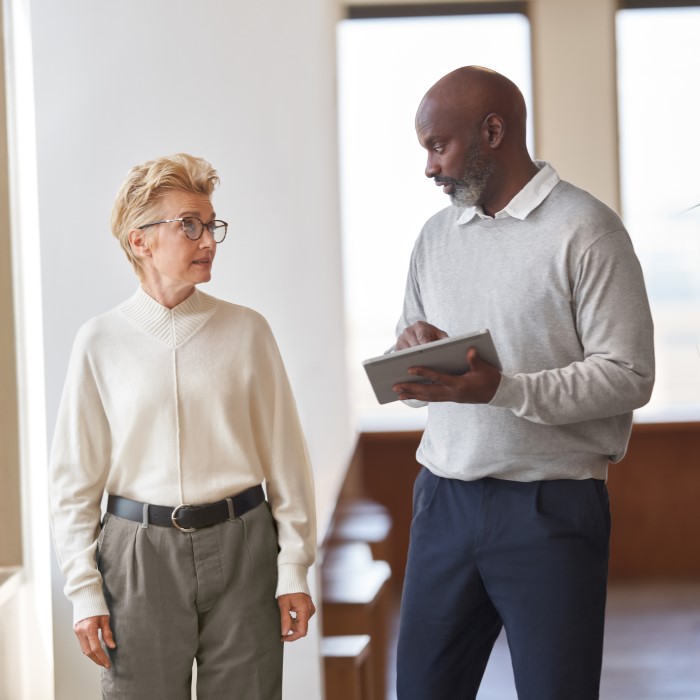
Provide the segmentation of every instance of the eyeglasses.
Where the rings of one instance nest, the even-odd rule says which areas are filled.
[[[205,228],[210,232],[215,242],[220,244],[225,238],[227,233],[228,223],[221,220],[213,220],[207,223],[202,222],[199,218],[193,217],[182,217],[184,218],[171,219],[158,221],[139,226],[138,229],[140,230],[163,223],[179,222],[183,225],[181,227],[187,238],[193,241],[199,240],[202,236]]]

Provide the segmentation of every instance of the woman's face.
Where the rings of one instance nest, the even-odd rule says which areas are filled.
[[[143,267],[144,281],[160,288],[177,288],[190,287],[210,280],[212,267],[217,245],[211,233],[205,228],[201,237],[194,241],[189,239],[183,230],[181,221],[155,225],[147,229],[148,259]],[[206,224],[216,218],[209,196],[181,191],[173,191],[166,194],[161,200],[159,219],[177,219],[185,217],[196,217]]]

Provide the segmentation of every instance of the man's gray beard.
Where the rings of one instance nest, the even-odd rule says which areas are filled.
[[[493,160],[482,160],[476,147],[471,147],[468,153],[464,171],[461,178],[454,180],[454,191],[450,196],[453,205],[463,207],[472,207],[478,204],[484,191],[495,168]]]

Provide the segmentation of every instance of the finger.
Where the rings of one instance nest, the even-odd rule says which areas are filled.
[[[440,329],[436,328],[434,328],[433,340],[440,340],[449,337],[447,333],[444,331]]]
[[[448,337],[448,333],[424,321],[418,321],[405,329],[398,337],[395,348],[399,350],[420,345],[437,340]]]
[[[393,386],[393,390],[404,389],[410,393],[417,391],[421,391],[428,387],[438,386],[451,387],[455,384],[457,377],[439,372],[435,370],[425,367],[412,367],[407,370],[408,374],[427,380],[427,382],[422,381],[418,382],[401,382]]]
[[[447,334],[443,331],[429,324],[423,324],[416,327],[415,332],[416,337],[420,344],[423,344],[428,342],[432,342],[439,339],[447,337]]]
[[[104,652],[96,636],[80,635],[79,640],[80,648],[82,653],[95,664],[109,668],[110,664],[109,659]]]
[[[111,629],[109,622],[109,617],[106,617],[103,621],[101,625],[101,630],[102,638],[107,647],[114,649],[116,646]]]
[[[415,383],[398,385],[394,389],[397,393],[400,400],[414,399],[431,402],[434,401],[443,401],[450,400],[451,394],[447,387],[435,384]]]
[[[471,370],[478,371],[486,364],[482,360],[478,354],[476,348],[470,347],[467,352],[467,361],[469,365]]]
[[[308,624],[310,619],[314,614],[316,610],[312,600],[308,596],[304,595],[298,598],[291,598],[289,602],[290,627],[287,633],[282,635],[282,641],[287,642],[294,641],[307,635],[308,631]]]
[[[277,598],[280,611],[281,629],[281,635],[283,639],[291,632],[294,620],[291,615],[291,607],[289,601],[284,597]]]
[[[303,636],[296,631],[291,631],[293,632],[287,635],[282,638],[282,642],[286,643],[295,641]]]
[[[414,327],[408,327],[398,338],[396,344],[396,350],[400,350],[419,345],[421,343],[416,335]]]
[[[111,668],[111,663],[109,657],[100,645],[99,649],[94,651],[90,656],[94,663],[107,669]]]
[[[90,650],[89,657],[93,662],[108,669],[111,665],[110,660],[103,648],[96,630],[91,630],[91,633],[88,638],[88,642]]]
[[[443,384],[442,378],[450,375],[445,375],[432,369],[425,367],[410,367],[408,370],[408,374],[425,378],[434,383]]]
[[[307,635],[308,627],[308,620],[304,621],[298,618],[295,619],[293,627],[290,634],[283,636],[283,642],[289,642],[294,641]]]
[[[293,641],[297,639],[301,636],[303,636],[299,634],[299,623],[297,619],[290,614],[288,620],[288,625],[283,625],[281,639],[285,642],[289,641]]]
[[[79,644],[81,652],[86,656],[90,657],[91,651],[89,640],[84,636],[78,638]]]
[[[302,628],[300,627],[306,628],[309,620],[313,613],[311,606],[303,605],[305,606],[298,608],[295,620],[297,629]]]
[[[90,638],[91,628],[86,626],[78,625],[74,630],[76,636],[82,653],[89,658],[92,653]]]
[[[307,635],[308,629],[308,621],[309,617],[304,617],[300,611],[293,620],[291,633],[282,636],[282,641],[287,642],[292,642]]]

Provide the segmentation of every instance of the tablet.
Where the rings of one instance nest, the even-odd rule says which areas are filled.
[[[423,378],[408,374],[407,370],[411,367],[422,366],[447,374],[463,374],[470,369],[465,356],[470,347],[475,347],[479,355],[483,360],[501,370],[502,368],[496,349],[488,329],[483,329],[464,335],[447,338],[408,348],[363,361],[363,365],[379,403],[383,404],[398,400],[398,396],[392,388],[395,384],[405,382],[418,382],[429,383]]]

